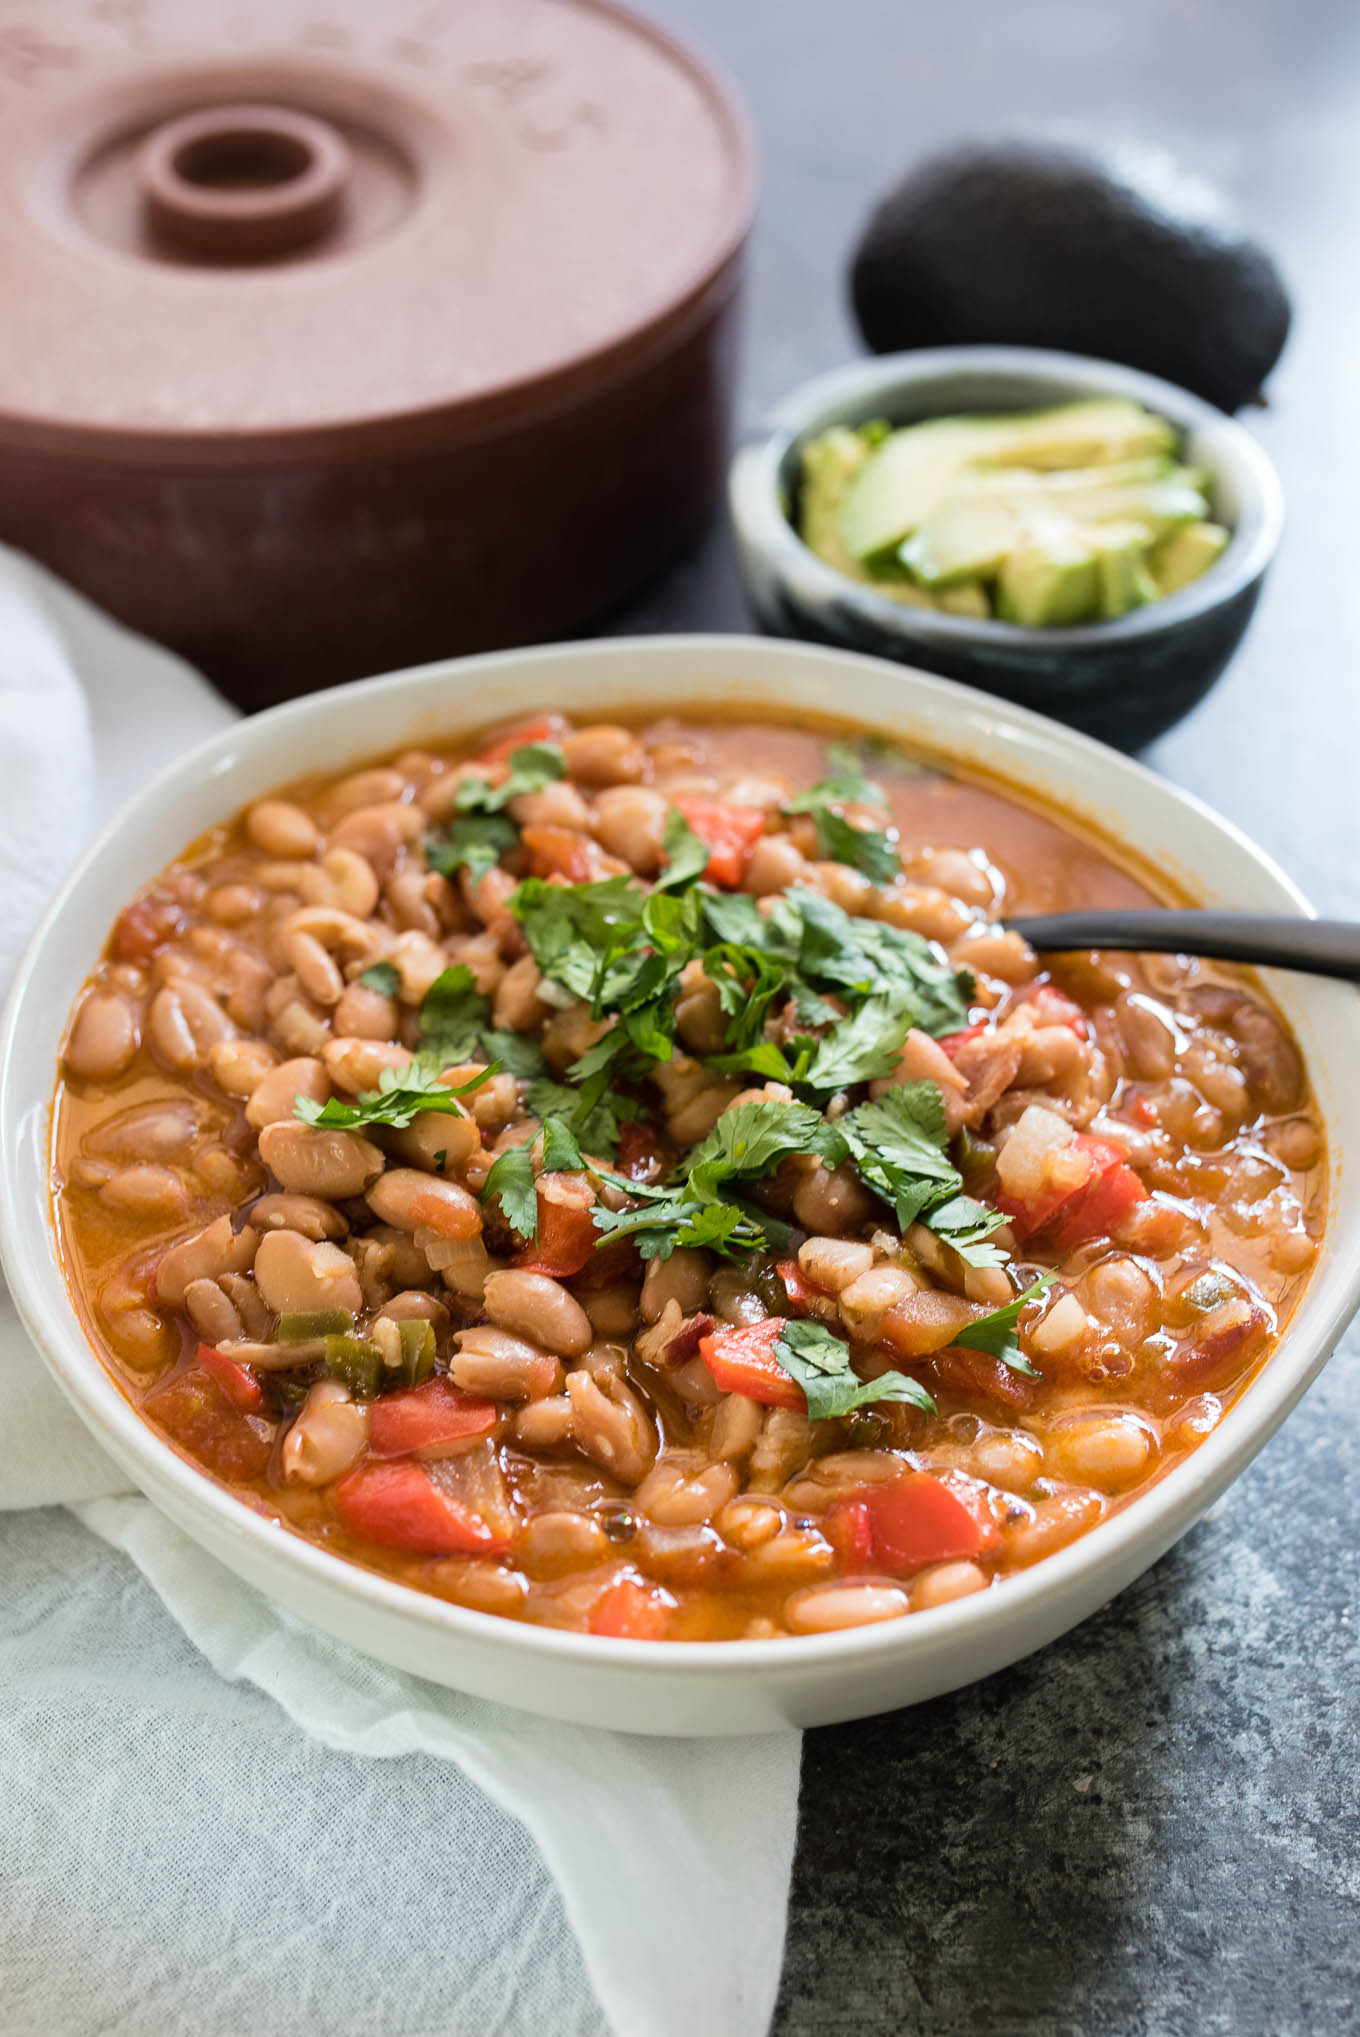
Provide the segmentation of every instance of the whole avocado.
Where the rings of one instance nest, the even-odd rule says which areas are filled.
[[[914,168],[876,207],[856,247],[850,276],[853,307],[866,343],[875,353],[955,343],[1032,345],[1091,355],[1156,373],[1230,412],[1257,397],[1287,338],[1291,308],[1275,263],[1233,220],[1214,193],[1158,152],[1126,149],[1104,154],[1062,144],[1013,141],[957,147]]]

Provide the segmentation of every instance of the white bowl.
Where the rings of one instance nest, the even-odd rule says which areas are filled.
[[[1334,1168],[1327,1246],[1275,1355],[1212,1436],[1143,1498],[1063,1551],[985,1594],[896,1622],[822,1637],[718,1644],[622,1642],[525,1625],[464,1610],[348,1564],[248,1510],[183,1459],[142,1420],[99,1362],[73,1312],[59,1266],[50,1205],[50,1108],[60,1027],[120,907],[195,836],[280,782],[544,707],[602,715],[629,706],[659,710],[710,700],[783,719],[809,709],[840,714],[946,758],[1001,774],[1141,853],[1206,904],[1306,912],[1288,879],[1230,826],[1138,765],[1057,725],[945,681],[848,653],[735,637],[672,637],[580,644],[444,663],[306,698],[237,724],[173,766],[121,813],[67,881],[22,960],[0,1033],[0,1231],[6,1275],[21,1315],[59,1384],[106,1450],[177,1525],[249,1582],[304,1619],[389,1663],[452,1687],[568,1720],[657,1734],[724,1735],[843,1720],[930,1698],[1001,1668],[1061,1634],[1123,1589],[1190,1527],[1259,1450],[1322,1366],[1360,1298],[1360,1172],[1341,1163],[1360,1143],[1360,1001],[1350,988],[1276,973],[1268,981],[1306,1056],[1328,1129]]]

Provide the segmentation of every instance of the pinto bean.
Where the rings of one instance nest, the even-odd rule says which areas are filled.
[[[812,1428],[808,1417],[800,1411],[776,1407],[768,1410],[751,1456],[749,1484],[753,1491],[776,1492],[810,1459],[812,1448]]]
[[[618,725],[600,724],[566,732],[560,739],[570,777],[587,786],[606,786],[638,782],[645,777],[648,765],[647,755],[630,731]]]
[[[1148,1474],[1157,1452],[1157,1437],[1149,1424],[1131,1412],[1108,1410],[1093,1410],[1070,1414],[1057,1420],[1045,1437],[1045,1455],[1056,1475],[1107,1493],[1122,1491]]]
[[[525,1450],[535,1452],[558,1448],[568,1441],[571,1429],[572,1405],[569,1396],[564,1392],[529,1404],[519,1410],[514,1419],[513,1432],[516,1443]]]
[[[510,802],[508,810],[512,818],[521,829],[527,826],[560,828],[579,833],[587,833],[590,822],[590,812],[585,800],[575,786],[566,781],[556,781],[545,786],[535,793],[522,794]]]
[[[552,1008],[538,995],[542,978],[537,964],[531,954],[521,957],[507,969],[495,991],[493,1003],[493,1019],[496,1027],[519,1032],[530,1032],[543,1023]]]
[[[269,1068],[250,1092],[245,1111],[247,1123],[257,1130],[276,1123],[293,1121],[296,1101],[299,1095],[319,1104],[327,1102],[335,1092],[323,1060],[309,1056],[290,1059]]]
[[[1005,1554],[1008,1564],[1015,1567],[1027,1566],[1065,1546],[1096,1523],[1105,1507],[1099,1493],[1079,1487],[1066,1487],[1025,1507],[1019,1519],[1005,1524],[1002,1529]]]
[[[351,1259],[338,1245],[314,1241],[290,1230],[270,1230],[261,1237],[254,1263],[256,1285],[272,1312],[279,1313],[339,1308],[357,1315],[364,1307],[364,1297]]]
[[[794,1191],[793,1202],[795,1218],[807,1231],[833,1236],[845,1234],[867,1223],[879,1207],[874,1197],[862,1184],[850,1162],[831,1170],[820,1163],[804,1176]]]
[[[644,785],[616,785],[599,793],[592,806],[591,825],[596,840],[640,875],[653,876],[660,870],[663,860],[662,839],[670,812],[669,803],[661,793]]]
[[[351,850],[361,856],[381,883],[390,875],[404,847],[418,839],[426,827],[426,816],[418,806],[396,802],[383,802],[354,809],[331,831],[330,844],[333,849]]]
[[[265,1041],[256,1039],[240,1039],[219,1042],[209,1050],[208,1065],[213,1078],[227,1095],[249,1099],[262,1081],[279,1063],[279,1056]]]
[[[475,1199],[458,1184],[409,1168],[390,1169],[368,1190],[368,1202],[382,1222],[406,1231],[428,1230],[452,1241],[478,1236],[484,1225],[481,1210]]]
[[[788,833],[772,833],[758,838],[746,863],[740,889],[757,898],[779,894],[806,880],[808,870],[806,859]]]
[[[368,1441],[369,1410],[353,1401],[347,1388],[339,1381],[327,1379],[313,1385],[284,1439],[281,1454],[282,1473],[289,1483],[318,1487],[332,1483],[350,1469],[362,1455]]]
[[[744,1550],[753,1549],[774,1538],[783,1528],[785,1517],[781,1509],[769,1501],[746,1496],[729,1501],[716,1515],[715,1525],[725,1540],[735,1547]]]
[[[408,1066],[413,1058],[412,1050],[393,1041],[354,1037],[332,1037],[321,1050],[321,1058],[330,1080],[336,1087],[353,1095],[378,1088],[385,1070],[399,1070]]]
[[[649,1262],[642,1286],[640,1305],[642,1316],[649,1323],[658,1322],[668,1302],[674,1300],[685,1317],[705,1308],[707,1301],[710,1264],[707,1254],[699,1250],[679,1247],[666,1259],[654,1259]]]
[[[260,909],[260,894],[251,886],[245,883],[230,883],[215,887],[208,895],[204,903],[204,909],[210,919],[225,928],[242,925],[253,917]]]
[[[407,782],[400,771],[391,766],[371,766],[349,774],[328,789],[325,798],[325,811],[329,825],[333,826],[350,814],[370,806],[401,802],[408,789]]]
[[[657,1453],[658,1440],[655,1422],[631,1388],[615,1374],[602,1372],[594,1376],[583,1367],[568,1374],[566,1384],[570,1405],[570,1437],[579,1450],[626,1486],[635,1487],[645,1475]]]
[[[527,1338],[563,1357],[578,1356],[589,1348],[593,1338],[589,1317],[574,1296],[554,1278],[526,1271],[513,1270],[489,1274],[485,1288],[485,1308],[496,1326]]]
[[[555,1510],[534,1516],[522,1530],[516,1550],[517,1559],[531,1576],[548,1580],[603,1563],[611,1553],[611,1546],[600,1523],[589,1515],[566,1510]]]
[[[737,1394],[723,1396],[715,1411],[709,1441],[710,1452],[717,1459],[737,1463],[749,1458],[761,1436],[764,1410],[758,1402]]]
[[[853,1336],[869,1338],[876,1334],[879,1325],[889,1312],[912,1300],[921,1291],[922,1281],[907,1269],[889,1265],[873,1266],[841,1290],[838,1298],[841,1317]]]
[[[310,858],[315,853],[319,838],[315,824],[305,810],[293,802],[279,799],[267,799],[256,803],[247,811],[244,822],[245,833],[254,846],[273,858],[297,860]]]
[[[182,1306],[189,1283],[201,1279],[215,1279],[226,1273],[245,1273],[252,1267],[260,1235],[250,1224],[233,1234],[230,1216],[223,1214],[203,1229],[171,1246],[161,1257],[156,1268],[155,1287],[159,1300],[170,1307]]]
[[[336,1006],[333,1015],[333,1024],[338,1036],[372,1041],[387,1042],[395,1039],[399,1023],[399,1010],[395,1000],[361,982],[356,981],[348,985]]]
[[[86,995],[77,1012],[64,1056],[67,1073],[79,1080],[101,1083],[113,1080],[129,1066],[142,1040],[139,1011],[127,997],[97,989]]]
[[[270,1193],[260,1198],[250,1209],[251,1223],[260,1231],[284,1229],[294,1231],[311,1240],[337,1242],[346,1236],[349,1228],[344,1217],[330,1203],[311,1195],[288,1193]]]
[[[174,1171],[166,1167],[148,1163],[139,1163],[117,1170],[105,1181],[99,1191],[101,1201],[113,1209],[144,1220],[162,1222],[185,1216],[188,1208],[188,1195],[185,1185]]]
[[[185,1290],[183,1306],[199,1336],[214,1345],[226,1340],[241,1339],[244,1335],[244,1329],[237,1307],[216,1280],[201,1279],[190,1282]]]
[[[316,898],[307,898],[308,903],[332,904],[361,922],[367,920],[376,908],[380,893],[379,881],[371,864],[356,848],[333,847],[322,857],[319,870],[308,874],[322,882],[315,887],[304,884],[304,898],[313,887],[317,892]]]
[[[470,1393],[494,1399],[542,1400],[561,1391],[563,1376],[559,1358],[530,1342],[488,1325],[456,1332],[449,1372],[458,1386]]]
[[[896,1586],[864,1584],[833,1584],[795,1592],[785,1602],[783,1613],[785,1623],[794,1634],[828,1633],[902,1617],[911,1609],[907,1593]]]
[[[334,1200],[362,1194],[383,1170],[384,1157],[377,1147],[357,1133],[341,1129],[318,1128],[293,1120],[268,1124],[260,1131],[258,1143],[261,1158],[285,1190]]]
[[[448,1174],[462,1167],[471,1156],[481,1150],[479,1129],[474,1119],[465,1114],[427,1111],[416,1114],[409,1125],[388,1135],[391,1150],[404,1161],[418,1168],[441,1174]]]
[[[638,1486],[634,1497],[638,1508],[660,1526],[676,1526],[708,1522],[737,1493],[738,1474],[728,1462],[708,1463],[689,1454],[667,1453],[660,1457]]]
[[[198,983],[183,980],[161,987],[152,998],[148,1014],[148,1036],[154,1050],[176,1073],[185,1074],[205,1066],[212,1046],[236,1036],[236,1027],[208,990]]]
[[[987,1589],[988,1575],[976,1564],[965,1559],[934,1565],[919,1574],[912,1584],[910,1592],[911,1610],[923,1611]]]

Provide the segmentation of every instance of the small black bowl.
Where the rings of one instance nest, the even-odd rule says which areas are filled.
[[[1279,479],[1263,450],[1243,428],[1209,404],[1159,378],[1095,359],[1035,349],[958,346],[876,357],[818,377],[794,390],[732,460],[729,497],[746,592],[765,631],[867,652],[939,673],[1039,711],[1127,750],[1140,748],[1180,720],[1207,692],[1232,656],[1251,616],[1282,529]],[[1063,628],[1036,628],[903,606],[837,572],[804,546],[790,521],[801,483],[803,445],[831,425],[856,425],[882,417],[898,425],[933,416],[1017,411],[1099,396],[1128,397],[1169,421],[1182,436],[1184,458],[1209,476],[1214,515],[1233,532],[1221,557],[1189,587],[1116,619]]]

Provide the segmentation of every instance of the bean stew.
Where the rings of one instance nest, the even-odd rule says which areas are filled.
[[[1325,1215],[1325,1143],[1295,1043],[1245,973],[1188,958],[1086,953],[1039,962],[1002,913],[1150,903],[1152,884],[1063,816],[847,729],[760,724],[697,711],[650,724],[574,726],[559,714],[283,790],[204,836],[125,908],[68,1027],[54,1121],[56,1211],[71,1289],[96,1350],[149,1424],[242,1502],[329,1550],[467,1608],[612,1637],[696,1640],[811,1635],[896,1618],[994,1588],[1127,1505],[1210,1434],[1270,1351],[1315,1258]]]

